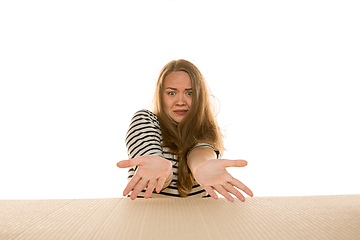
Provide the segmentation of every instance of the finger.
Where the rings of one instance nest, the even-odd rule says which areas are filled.
[[[141,165],[143,161],[141,160],[143,159],[138,157],[136,158],[125,160],[119,161],[117,164],[118,167],[121,168],[126,168],[134,166],[139,166]]]
[[[245,192],[247,195],[253,197],[253,194],[251,190],[244,184],[240,181],[238,179],[234,178],[231,182],[231,184]]]
[[[240,200],[243,202],[245,201],[245,197],[237,190],[230,184],[228,183],[226,183],[223,187],[229,192],[234,195]]]
[[[130,197],[133,200],[137,197],[140,192],[145,188],[148,183],[148,180],[143,178],[144,179],[141,179],[135,187]]]
[[[165,177],[161,177],[160,179],[159,177],[156,188],[156,192],[159,193],[162,189],[166,180],[166,179]]]
[[[148,199],[151,195],[153,191],[156,186],[157,182],[157,180],[150,180],[149,184],[148,185],[147,189],[144,196],[145,199]]]
[[[126,168],[131,167],[130,162],[132,161],[128,160],[123,160],[117,163],[117,167],[122,168]]]
[[[212,198],[217,199],[218,199],[218,196],[213,189],[209,186],[208,187],[204,187],[202,188],[206,190],[206,191]]]
[[[137,184],[141,178],[139,176],[135,175],[129,182],[125,188],[123,192],[123,196],[126,196]]]
[[[234,199],[222,185],[218,184],[214,186],[214,189],[219,193],[225,197],[227,199],[232,202],[234,201]]]
[[[228,167],[245,167],[247,165],[247,161],[245,160],[232,160],[224,159],[223,164],[225,168]]]

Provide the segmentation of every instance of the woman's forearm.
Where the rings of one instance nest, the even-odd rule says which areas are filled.
[[[197,167],[206,161],[210,159],[217,159],[216,154],[213,149],[206,147],[197,147],[191,151],[188,157],[187,162],[189,168],[192,173],[193,173],[196,168]]]

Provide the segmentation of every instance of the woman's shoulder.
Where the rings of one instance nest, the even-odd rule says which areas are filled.
[[[142,109],[138,111],[133,115],[132,121],[137,120],[149,121],[154,123],[158,125],[159,123],[157,117],[154,113],[149,110],[145,109]]]

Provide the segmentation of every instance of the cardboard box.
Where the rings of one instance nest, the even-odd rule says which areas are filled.
[[[247,198],[244,203],[238,200],[232,203],[223,198],[216,200],[209,198],[204,199],[190,198],[138,199],[133,201],[128,198],[100,199],[39,200],[0,200],[0,240],[17,239],[104,239],[108,240],[115,239],[208,239],[343,239],[360,239],[360,195],[342,195],[338,196],[275,197],[261,197]]]

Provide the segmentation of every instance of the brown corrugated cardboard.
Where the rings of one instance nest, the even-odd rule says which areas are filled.
[[[139,199],[133,201],[127,198],[103,199],[47,200],[0,200],[0,240],[17,239],[143,239],[290,239],[360,239],[360,195],[342,195],[338,196],[277,197],[261,197],[247,198],[245,203],[238,200],[232,203],[223,198],[217,200],[189,198]]]

